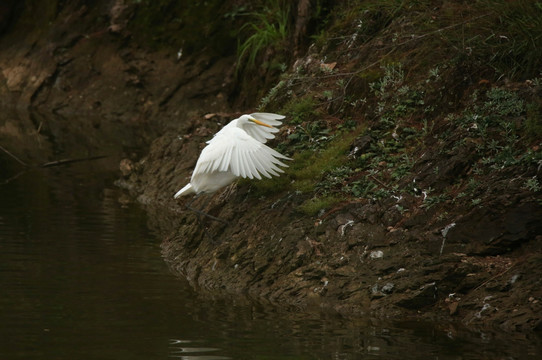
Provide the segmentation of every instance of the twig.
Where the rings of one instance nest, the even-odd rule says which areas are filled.
[[[58,166],[72,163],[77,162],[87,161],[99,159],[107,157],[105,155],[101,155],[99,156],[94,156],[83,158],[67,159],[63,159],[45,163],[40,165],[40,167],[44,168]]]
[[[349,72],[337,73],[319,76],[309,77],[296,77],[292,79],[295,80],[303,80],[308,81],[316,79],[318,80],[323,79],[344,76],[353,76],[363,72],[374,66],[379,64],[380,63],[388,56],[394,51],[397,49],[393,48],[389,51],[389,52],[380,57],[379,60],[376,61],[362,68],[355,71]]]
[[[462,22],[450,25],[421,35],[416,37],[414,37],[403,42],[395,45],[396,46],[401,46],[411,42],[414,41],[430,36],[436,33],[439,33],[446,30],[472,22],[479,19],[490,15],[490,13],[488,13],[472,18],[468,19]]]
[[[350,200],[344,201],[338,204],[333,208],[328,211],[321,216],[318,220],[322,221],[324,220],[330,215],[338,211],[351,204],[360,203],[364,202],[364,200],[362,199],[353,199],[355,200]]]
[[[28,169],[24,169],[26,170],[21,171],[15,175],[7,179],[0,183],[0,185],[5,185],[16,179],[28,171]]]
[[[201,192],[200,194],[195,195],[193,199],[187,204],[185,204],[185,207],[189,210],[197,214],[198,214],[198,219],[199,219],[201,215],[205,216],[213,220],[221,222],[225,224],[229,223],[228,222],[224,220],[209,214],[203,210],[207,205],[209,203],[210,199],[209,195],[207,195],[207,201],[205,201],[204,205],[201,210],[192,207],[192,204],[201,196]],[[201,226],[201,221],[200,224]]]
[[[11,157],[19,163],[23,165],[24,166],[28,166],[28,165],[17,157],[2,146],[0,144],[0,149],[2,150]]]
[[[70,163],[86,161],[99,159],[107,157],[106,155],[94,156],[85,158],[69,159],[65,159],[49,162],[36,166],[35,165],[31,166],[25,163],[12,154],[10,152],[0,145],[0,149],[5,152],[18,162],[26,167],[26,169],[19,172],[13,176],[1,182],[0,181],[0,185],[5,185],[11,182],[27,172],[33,169],[38,168],[46,168],[63,165],[70,164]]]
[[[472,292],[476,291],[477,290],[488,283],[489,282],[503,275],[511,269],[516,265],[518,264],[518,261],[517,261],[509,267],[503,271],[495,275],[481,283],[481,284],[472,290]]]
[[[374,176],[373,175],[369,175],[369,177],[376,181],[381,185],[385,187],[386,189],[390,189],[390,186],[384,183],[378,179]]]
[[[310,77],[310,78],[305,77],[301,77],[293,78],[293,80],[303,80],[308,81],[316,79],[323,79],[335,77],[348,76],[353,76],[363,72],[376,65],[380,63],[384,60],[394,51],[399,47],[409,43],[413,41],[416,41],[431,35],[459,26],[472,22],[479,19],[490,15],[490,12],[482,15],[466,20],[462,22],[450,25],[412,38],[400,43],[391,45],[392,47],[390,51],[383,55],[377,60],[361,69],[355,70],[357,71],[339,73],[329,74],[321,76]]]

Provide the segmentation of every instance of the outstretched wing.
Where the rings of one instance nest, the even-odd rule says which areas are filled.
[[[287,167],[288,166],[278,159],[291,159],[272,149],[248,134],[242,129],[236,127],[232,127],[216,135],[203,150],[197,163],[193,175],[215,172],[230,172],[237,176],[253,179],[254,178],[261,179],[262,175],[269,178],[273,175],[277,176],[284,171],[279,166]]]
[[[268,139],[272,139],[275,137],[273,134],[279,131],[275,126],[280,126],[283,122],[279,120],[285,119],[285,116],[277,114],[269,113],[253,113],[249,115],[249,116],[254,118],[267,124],[274,127],[267,127],[254,124],[250,123],[242,128],[251,136],[257,140],[262,143],[266,143]]]

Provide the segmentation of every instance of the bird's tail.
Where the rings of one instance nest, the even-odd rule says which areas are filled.
[[[190,194],[195,192],[190,183],[189,183],[185,186],[174,195],[174,198],[177,198],[181,196]]]

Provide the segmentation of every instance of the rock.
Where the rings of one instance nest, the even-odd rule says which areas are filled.
[[[410,294],[405,293],[405,297],[395,303],[397,305],[408,309],[417,310],[429,305],[434,304],[437,300],[437,288],[436,283],[432,282],[424,285],[419,289]]]
[[[448,230],[446,239],[448,243],[463,243],[467,244],[467,253],[475,255],[495,255],[502,254],[513,248],[520,246],[522,242],[534,237],[538,234],[542,233],[542,208],[534,203],[524,203],[512,208],[486,207],[480,209],[476,208],[469,214],[456,222],[456,226]],[[476,238],[476,242],[471,240]]]
[[[10,68],[2,69],[2,73],[6,80],[6,85],[9,91],[15,92],[19,92],[23,90],[25,80],[28,74],[28,68],[25,66],[19,65]]]
[[[395,287],[396,286],[392,283],[386,283],[381,289],[381,291],[385,294],[390,294],[393,290]]]
[[[460,302],[455,301],[448,304],[449,314],[451,315],[455,315],[457,312],[458,307],[459,303]]]
[[[122,176],[126,177],[130,175],[132,173],[134,165],[132,161],[129,159],[125,159],[127,158],[123,159],[122,159],[120,163],[119,168],[121,172]]]

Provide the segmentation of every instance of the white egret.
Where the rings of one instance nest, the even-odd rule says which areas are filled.
[[[213,138],[207,142],[207,146],[203,149],[197,162],[189,183],[175,194],[174,198],[191,194],[212,193],[229,184],[239,177],[254,179],[252,178],[262,179],[262,176],[269,178],[273,175],[278,176],[284,171],[278,166],[288,167],[278,159],[292,160],[266,145],[267,140],[275,138],[273,134],[279,131],[275,126],[281,125],[284,116],[271,113],[254,113],[249,115],[244,115],[232,121],[215,134]]]

